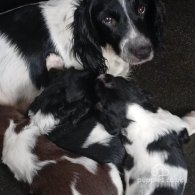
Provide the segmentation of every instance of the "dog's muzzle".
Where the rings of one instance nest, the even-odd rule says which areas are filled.
[[[123,59],[125,61],[133,65],[140,64],[150,60],[153,58],[153,49],[152,45],[149,40],[142,36],[138,36],[138,37],[134,39],[130,39],[127,41],[125,41],[125,43],[121,49],[121,56]]]

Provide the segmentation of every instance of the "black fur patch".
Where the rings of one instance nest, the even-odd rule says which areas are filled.
[[[31,5],[19,8],[7,13],[0,16],[0,32],[6,35],[9,41],[18,47],[18,51],[22,56],[29,63],[27,68],[29,68],[31,78],[35,85],[39,88],[47,84],[47,73],[45,57],[50,53],[55,53],[55,49],[53,44],[50,38],[49,32],[47,28],[40,8],[36,5]]]
[[[170,133],[166,135],[162,136],[157,140],[151,143],[147,146],[147,149],[149,153],[154,152],[167,152],[168,154],[168,159],[164,162],[174,166],[182,167],[186,169],[188,169],[187,168],[183,152],[182,146],[179,141],[178,136],[175,131],[170,131]]]
[[[148,95],[145,90],[143,90],[136,84],[134,80],[127,80],[122,77],[114,77],[111,75],[106,74],[103,78],[98,80],[96,84],[96,92],[98,97],[99,97],[104,113],[108,113],[108,115],[112,115],[114,119],[113,121],[115,122],[119,121],[124,124],[124,128],[128,126],[128,125],[131,121],[126,119],[127,104],[137,104],[141,106],[145,109],[150,111],[154,113],[157,111],[157,107],[154,105],[152,100],[151,95]]]
[[[179,195],[183,194],[184,187],[185,187],[183,183],[180,183],[177,188],[177,189],[172,188],[168,187],[159,187],[155,189],[155,191],[150,195]]]
[[[4,12],[8,10],[10,10],[16,8],[20,6],[24,6],[24,5],[33,3],[37,3],[41,1],[47,1],[45,0],[27,0],[29,1],[23,0],[1,0],[0,3],[0,12]]]
[[[132,178],[130,178],[129,181],[129,185],[131,185],[136,181]]]
[[[126,156],[125,157],[123,166],[125,170],[126,169],[128,171],[132,169],[134,165],[134,158],[130,155],[126,153]]]
[[[186,128],[184,129],[179,133],[178,137],[180,144],[185,144],[189,142],[190,141],[190,137]]]

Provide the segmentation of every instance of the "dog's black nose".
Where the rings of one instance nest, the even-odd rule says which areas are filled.
[[[150,55],[152,50],[151,46],[142,46],[132,49],[132,53],[136,56],[134,57],[138,57],[137,58],[142,60],[148,58]]]

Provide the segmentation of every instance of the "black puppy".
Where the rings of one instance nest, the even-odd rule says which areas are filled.
[[[126,186],[126,195],[182,195],[187,181],[187,167],[181,145],[189,140],[188,132],[187,131],[188,125],[183,120],[167,111],[153,106],[149,97],[145,92],[135,85],[134,81],[128,81],[121,77],[114,77],[110,75],[101,75],[97,84],[96,91],[101,103],[103,113],[107,113],[108,119],[110,115],[114,116],[113,121],[117,121],[117,119],[128,122],[122,130],[122,138],[127,154],[124,165],[125,180]]]
[[[69,69],[64,72],[58,72],[56,78],[56,73],[52,73],[54,79],[52,79],[50,86],[45,89],[40,96],[37,97],[30,107],[30,112],[31,120],[35,122],[40,128],[40,130],[48,128],[48,138],[59,146],[63,148],[78,154],[89,157],[101,163],[113,163],[119,168],[123,160],[125,153],[124,147],[116,133],[121,129],[125,127],[127,123],[120,118],[120,124],[115,121],[111,113],[109,117],[105,112],[99,111],[102,109],[96,106],[96,98],[93,91],[95,80],[95,76],[86,71],[81,71],[73,69]]]

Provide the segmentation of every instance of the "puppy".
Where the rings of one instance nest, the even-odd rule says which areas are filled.
[[[3,142],[2,161],[8,166],[15,176],[17,180],[27,183],[31,194],[54,195],[74,195],[78,194],[95,195],[103,195],[107,194],[114,195],[122,195],[123,191],[121,179],[118,171],[114,165],[110,163],[102,165],[86,157],[76,155],[67,151],[65,151],[58,147],[47,139],[44,134],[48,133],[49,126],[54,124],[48,122],[52,120],[57,124],[56,120],[48,115],[46,118],[41,118],[48,121],[46,123],[40,119],[39,120],[40,124],[47,124],[41,132],[34,120],[30,120],[22,115],[13,107],[3,107],[2,105],[0,114],[3,114],[4,123],[1,119],[0,122],[0,150]]]
[[[86,156],[100,163],[112,163],[120,168],[124,159],[125,151],[123,146],[117,134],[119,129],[122,129],[126,125],[125,121],[120,121],[120,123],[115,123],[113,116],[106,115],[96,107],[95,108],[96,100],[94,89],[95,78],[88,71],[80,71],[73,69],[68,69],[63,73],[48,87],[37,97],[30,107],[29,112],[32,120],[37,119],[37,125],[42,129],[44,125],[38,121],[48,115],[52,116],[59,121],[57,126],[50,127],[50,132],[48,135],[49,139],[60,147],[81,155]]]
[[[131,1],[119,0],[84,0],[80,1],[74,0],[49,0],[49,1],[23,6],[0,14],[0,76],[0,103],[15,105],[22,101],[32,102],[35,96],[39,95],[40,89],[48,85],[48,72],[46,66],[46,59],[51,53],[57,55],[62,58],[65,67],[74,67],[78,69],[87,68],[96,73],[108,71],[110,74],[117,75],[128,76],[130,65],[141,64],[152,59],[155,48],[157,47],[162,38],[164,19],[164,7],[161,0],[147,0],[143,2],[136,0]],[[54,66],[49,63],[48,66]]]
[[[167,111],[156,107],[152,104],[148,95],[145,95],[144,91],[137,87],[134,82],[125,80],[121,77],[114,77],[110,75],[102,75],[99,79],[96,92],[102,105],[102,109],[114,113],[117,118],[122,117],[130,123],[121,131],[122,135],[122,139],[127,153],[124,165],[124,170],[126,187],[125,194],[128,195],[157,195],[161,194],[172,195],[179,195],[183,194],[187,179],[188,172],[182,148],[182,145],[189,140],[189,136],[187,130],[189,127],[183,120]]]

